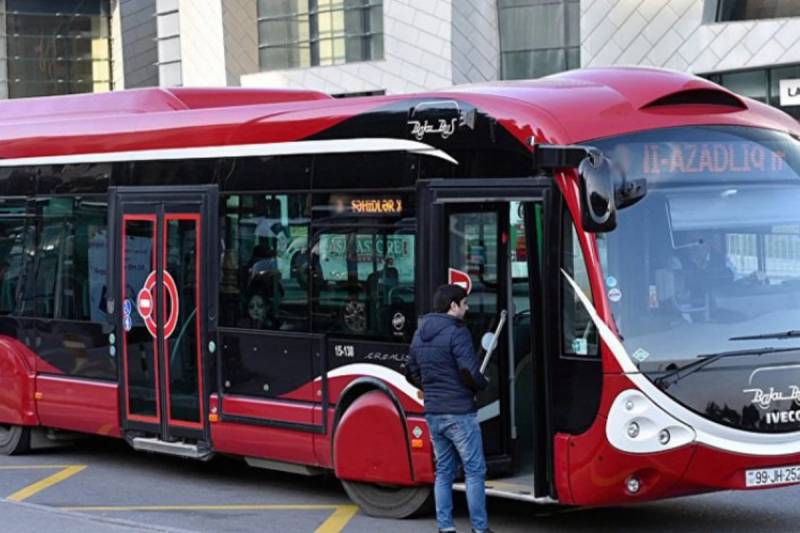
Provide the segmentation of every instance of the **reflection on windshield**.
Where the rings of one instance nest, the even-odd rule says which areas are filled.
[[[625,155],[622,165],[631,178],[648,177],[649,195],[635,206],[619,211],[617,230],[598,238],[611,309],[627,350],[637,363],[657,363],[661,369],[668,362],[691,359],[700,354],[759,346],[757,339],[734,341],[730,338],[797,329],[800,324],[800,183],[797,171],[800,158],[797,143],[786,135],[743,128],[674,128],[595,143],[608,153]],[[710,158],[703,166],[701,156],[705,145]],[[694,166],[689,166],[688,157],[696,152]],[[784,346],[793,346],[798,341],[789,339]],[[656,167],[657,154],[665,154]],[[716,146],[719,162],[712,158]]]

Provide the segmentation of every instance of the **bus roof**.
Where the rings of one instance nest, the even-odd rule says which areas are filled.
[[[10,158],[299,141],[328,132],[328,138],[409,136],[407,126],[410,112],[422,102],[448,100],[462,102],[492,117],[526,147],[531,136],[539,142],[566,144],[648,129],[695,124],[721,124],[755,126],[799,133],[797,121],[776,109],[737,95],[705,79],[678,72],[657,69],[614,67],[570,71],[538,80],[494,82],[420,94],[334,99],[320,92],[276,89],[227,88],[207,89],[181,88],[152,88],[93,94],[0,101],[0,158]],[[389,132],[371,128],[369,120],[359,122],[359,128],[333,128],[353,119],[385,115],[389,109],[397,113],[397,126]],[[441,139],[431,141],[447,151],[447,143]],[[375,128],[385,127],[386,120],[375,120]]]
[[[314,91],[282,89],[200,88],[165,88],[156,87],[108,92],[15,99],[0,101],[0,123],[44,119],[85,117],[92,115],[146,113],[252,105],[330,99],[331,97],[323,93]]]

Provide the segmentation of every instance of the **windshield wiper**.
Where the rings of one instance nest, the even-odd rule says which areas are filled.
[[[764,348],[727,351],[715,353],[698,355],[696,360],[679,367],[656,379],[654,383],[663,390],[667,389],[684,378],[696,372],[722,358],[729,357],[771,354],[800,350],[800,347],[783,348],[767,347],[762,347]]]
[[[732,337],[727,340],[731,341],[749,340],[768,339],[783,339],[800,337],[800,330],[789,330],[789,331],[743,336]]]

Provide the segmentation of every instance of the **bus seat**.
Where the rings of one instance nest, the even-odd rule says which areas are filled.
[[[710,300],[707,296],[702,303],[697,303],[681,298],[683,283],[680,269],[669,268],[655,270],[655,278],[657,294],[660,307],[666,306],[676,311],[688,322],[693,322],[700,317],[708,320],[710,308]]]
[[[673,270],[671,269],[662,268],[655,271],[655,283],[659,304],[672,301],[676,293],[675,286],[675,275]]]
[[[370,329],[377,329],[382,332],[387,327],[383,315],[383,310],[394,303],[391,299],[392,291],[399,283],[399,273],[396,268],[388,266],[381,270],[378,270],[370,274],[367,278],[366,285],[368,293],[369,311],[371,324]]]

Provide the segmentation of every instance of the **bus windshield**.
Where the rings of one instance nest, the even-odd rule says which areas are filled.
[[[800,346],[800,340],[787,336],[765,340],[763,336],[800,329],[800,143],[788,134],[754,128],[709,126],[655,130],[591,143],[610,155],[630,179],[646,178],[649,194],[636,205],[619,211],[617,230],[598,237],[599,252],[604,273],[605,289],[619,333],[630,357],[644,371],[669,368],[707,354],[759,348],[766,344],[780,348]]]

